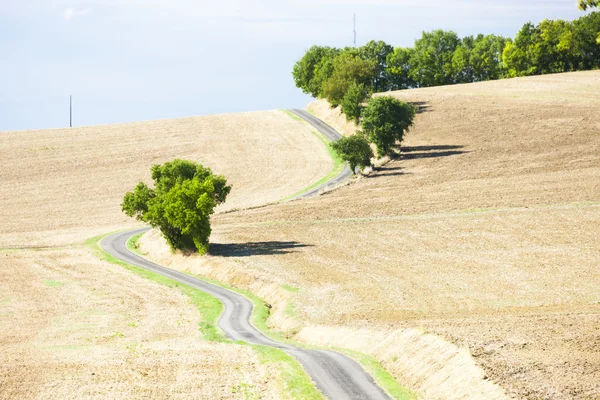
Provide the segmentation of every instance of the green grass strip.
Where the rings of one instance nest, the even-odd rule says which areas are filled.
[[[393,399],[400,400],[411,400],[419,398],[407,388],[398,383],[392,375],[383,367],[379,361],[368,355],[355,351],[337,348],[332,348],[332,350],[345,354],[352,358],[360,364],[374,378],[376,383],[388,393]],[[272,330],[267,326],[267,321],[270,315],[270,306],[263,300],[250,292],[243,290],[209,279],[195,275],[188,274],[202,280],[245,296],[253,303],[254,307],[251,320],[252,325],[268,337],[274,340],[301,348],[312,349],[320,349],[319,347],[297,342],[289,339],[279,333]],[[311,399],[313,397],[302,397]]]
[[[407,388],[400,385],[390,373],[383,367],[379,361],[369,355],[345,349],[336,349],[336,350],[349,356],[357,360],[374,379],[379,386],[385,389],[387,393],[397,400],[416,400],[418,397],[411,391]]]
[[[325,400],[323,394],[318,390],[310,379],[303,378],[306,374],[301,365],[291,356],[286,353],[282,350],[266,346],[260,346],[254,345],[253,348],[258,352],[260,363],[274,363],[278,365],[283,380],[282,384],[284,393],[292,399],[304,399]]]
[[[122,266],[129,271],[154,282],[178,290],[190,298],[191,302],[202,316],[202,320],[199,324],[199,330],[206,340],[216,342],[234,343],[225,337],[223,333],[218,327],[218,320],[223,311],[223,305],[218,299],[200,290],[190,287],[179,282],[148,270],[126,263],[105,252],[99,245],[100,241],[111,233],[90,238],[84,244],[91,249],[97,257],[105,261]],[[243,342],[236,342],[238,344],[252,347],[256,351],[261,363],[275,363],[281,374],[283,382],[279,382],[284,392],[292,399],[324,399],[323,395],[318,390],[310,377],[304,370],[297,360],[290,356],[282,350],[264,346],[253,345]],[[251,299],[254,304],[253,321],[266,329],[266,320],[270,314],[266,303],[255,296]],[[142,234],[131,237],[128,241],[126,246],[137,254],[140,254],[137,243]],[[204,279],[210,283],[215,283]],[[247,293],[242,293],[248,297]]]
[[[340,174],[345,169],[345,163],[334,150],[330,146],[331,141],[323,134],[317,131],[312,131],[313,134],[323,143],[327,150],[329,155],[333,162],[333,166],[329,173],[318,181],[291,196],[285,198],[279,201],[284,202],[303,194],[331,180]],[[306,124],[310,124],[308,122],[287,110],[281,110],[293,119]]]
[[[219,300],[211,296],[200,290],[192,288],[177,281],[147,270],[124,262],[107,253],[99,247],[99,242],[108,235],[102,235],[92,238],[85,242],[95,253],[97,257],[108,262],[122,266],[129,271],[137,275],[154,282],[178,290],[190,298],[191,303],[195,306],[202,316],[202,322],[200,322],[198,327],[204,338],[209,341],[216,341],[220,342],[227,341],[222,331],[218,328],[217,321],[223,310],[223,306]],[[130,239],[127,244],[128,248],[133,251],[136,247],[137,239],[134,241]],[[138,239],[142,235],[136,235]]]

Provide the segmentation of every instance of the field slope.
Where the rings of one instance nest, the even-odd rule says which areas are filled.
[[[281,399],[290,397],[284,387],[289,374],[280,363],[249,347],[209,342],[203,339],[199,327],[204,322],[189,297],[184,296],[178,288],[162,286],[133,274],[122,267],[97,259],[83,243],[91,237],[138,224],[121,213],[120,203],[125,192],[132,189],[139,179],[149,181],[150,166],[178,157],[203,162],[219,174],[224,174],[234,186],[229,200],[220,210],[264,204],[289,196],[317,181],[331,169],[332,161],[326,148],[308,125],[294,120],[283,111],[268,111],[82,128],[0,133],[0,181],[0,375],[0,398],[247,398]]]
[[[5,247],[9,245],[21,245],[22,233],[33,243],[70,243],[83,237],[88,237],[131,225],[131,220],[120,211],[120,203],[125,192],[131,190],[139,180],[150,181],[150,166],[177,158],[199,161],[212,168],[215,173],[225,175],[234,188],[228,199],[219,211],[260,205],[287,197],[312,184],[328,173],[333,165],[327,149],[307,124],[294,120],[281,110],[249,113],[228,114],[81,128],[33,131],[2,132],[0,152],[3,162],[0,172],[0,221],[0,242]]]
[[[214,240],[223,251],[197,264],[200,273],[210,273],[207,263],[220,266],[212,275],[227,276],[223,271],[243,271],[244,277],[237,284],[260,287],[255,282],[274,282],[294,289],[284,296],[293,307],[287,310],[288,317],[295,319],[302,338],[317,341],[318,332],[370,332],[371,337],[407,337],[403,332],[432,333],[457,347],[468,349],[483,372],[480,379],[497,383],[508,394],[519,398],[600,399],[600,275],[598,271],[600,255],[600,72],[595,71],[396,92],[391,95],[421,105],[415,127],[407,138],[401,158],[386,165],[374,175],[321,197],[221,215],[214,219]],[[402,350],[382,349],[374,342],[370,349],[399,380],[419,392],[443,399],[433,383],[402,363]],[[424,353],[417,352],[405,364],[427,363],[430,377],[444,369],[444,362],[418,360]],[[260,249],[258,243],[287,242],[290,248]],[[471,383],[442,381],[450,391]],[[371,343],[355,335],[354,346],[359,350]],[[271,321],[285,330],[294,325],[285,319]]]

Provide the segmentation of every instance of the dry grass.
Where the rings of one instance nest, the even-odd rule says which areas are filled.
[[[415,126],[408,137],[402,158],[385,166],[377,174],[319,198],[215,217],[213,241],[224,244],[262,242],[265,249],[272,249],[274,241],[296,244],[276,251],[251,251],[236,257],[213,257],[219,263],[236,263],[242,271],[303,289],[291,295],[298,319],[308,324],[345,326],[357,329],[367,326],[384,331],[414,328],[436,333],[459,346],[467,346],[490,379],[500,384],[509,394],[521,398],[600,399],[600,303],[598,266],[600,259],[600,72],[596,71],[397,92],[393,96],[423,105]],[[393,369],[391,358],[385,365]]]
[[[246,398],[240,390],[274,399],[279,398],[277,385],[272,373],[249,347],[210,343],[198,337],[199,314],[184,294],[133,275],[121,267],[99,261],[85,249],[0,251],[0,399],[45,398],[68,399],[99,398],[123,399],[138,398]]]
[[[81,128],[38,131],[6,132],[1,133],[0,201],[0,247],[39,244],[59,244],[70,243],[105,232],[132,225],[132,221],[121,212],[120,203],[125,192],[131,190],[139,180],[150,181],[150,169],[152,165],[178,158],[200,161],[212,168],[215,173],[223,174],[233,186],[229,199],[220,210],[259,205],[284,198],[317,181],[329,172],[332,162],[325,148],[308,125],[294,120],[281,111],[254,112]]]

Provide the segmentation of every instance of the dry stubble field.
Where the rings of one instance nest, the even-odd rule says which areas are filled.
[[[533,399],[600,399],[600,116],[600,73],[595,71],[396,92],[392,95],[422,105],[414,128],[407,137],[401,159],[389,163],[376,174],[318,198],[215,216],[213,241],[231,250],[229,257],[212,256],[214,262],[231,264],[251,275],[302,289],[290,295],[295,307],[292,313],[302,324],[390,332],[413,328],[440,336],[460,347],[467,347],[490,380],[500,385],[511,397]],[[428,388],[401,372],[396,376],[423,391]],[[394,372],[396,357],[381,360]]]
[[[117,266],[97,259],[82,243],[89,237],[137,224],[121,213],[119,204],[125,191],[132,189],[139,179],[148,180],[151,165],[178,157],[205,162],[217,173],[224,174],[234,186],[226,208],[245,207],[270,202],[291,195],[326,175],[332,165],[326,149],[309,127],[278,111],[269,111],[70,129],[0,133],[0,222],[0,398],[256,398],[283,398],[279,367],[263,360],[249,347],[210,343],[201,338],[198,328],[200,316],[188,298],[179,292],[143,279]]]

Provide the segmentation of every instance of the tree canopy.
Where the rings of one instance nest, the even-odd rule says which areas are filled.
[[[414,50],[410,62],[410,67],[409,76],[422,87],[436,86],[455,83],[453,64],[452,64],[454,53],[461,43],[456,33],[449,31],[437,30],[432,32],[423,32],[422,37],[415,42]]]
[[[390,96],[377,96],[370,99],[367,106],[363,111],[363,118],[362,125],[363,131],[369,140],[377,146],[378,155],[381,157],[392,153],[392,148],[396,142],[401,143],[405,134],[413,124],[416,111],[414,106],[410,104],[396,99]]]
[[[412,48],[394,47],[382,41],[371,41],[358,48],[337,49],[328,47],[312,46],[294,67],[293,74],[297,86],[315,97],[328,99],[332,105],[340,105],[351,87],[355,98],[357,91],[356,87],[362,85],[367,92],[377,92],[460,83],[477,82],[512,77],[600,68],[600,12],[592,12],[574,21],[556,20],[545,20],[536,25],[529,22],[523,25],[513,39],[495,35],[478,35],[459,38],[455,32],[440,30],[422,33]],[[598,7],[599,0],[580,0],[580,8]]]
[[[372,87],[372,80],[376,70],[376,65],[374,61],[364,59],[350,50],[345,50],[338,55],[333,61],[333,70],[331,76],[324,82],[322,87],[324,97],[334,106],[341,104],[348,90],[353,84],[357,84],[369,89]]]
[[[359,123],[363,107],[362,103],[365,101],[369,94],[364,85],[353,82],[347,90],[345,95],[341,102],[341,107],[342,111],[345,115],[347,121],[352,120],[357,124]]]
[[[600,0],[579,0],[579,8],[583,10],[587,10],[588,8],[599,7],[600,7]]]
[[[151,168],[154,190],[142,182],[138,183],[133,192],[126,193],[121,205],[123,210],[128,216],[133,217],[154,227],[159,228],[173,250],[177,249],[191,251],[197,251],[202,254],[206,253],[209,247],[210,225],[210,216],[217,205],[224,202],[231,189],[224,176],[214,175],[211,170],[197,163],[185,160],[176,159],[161,165],[155,165]]]
[[[364,168],[370,166],[373,153],[369,143],[363,135],[359,134],[356,134],[351,136],[342,138],[335,142],[330,143],[332,148],[342,159],[348,163],[353,173],[354,173],[357,167]]]

